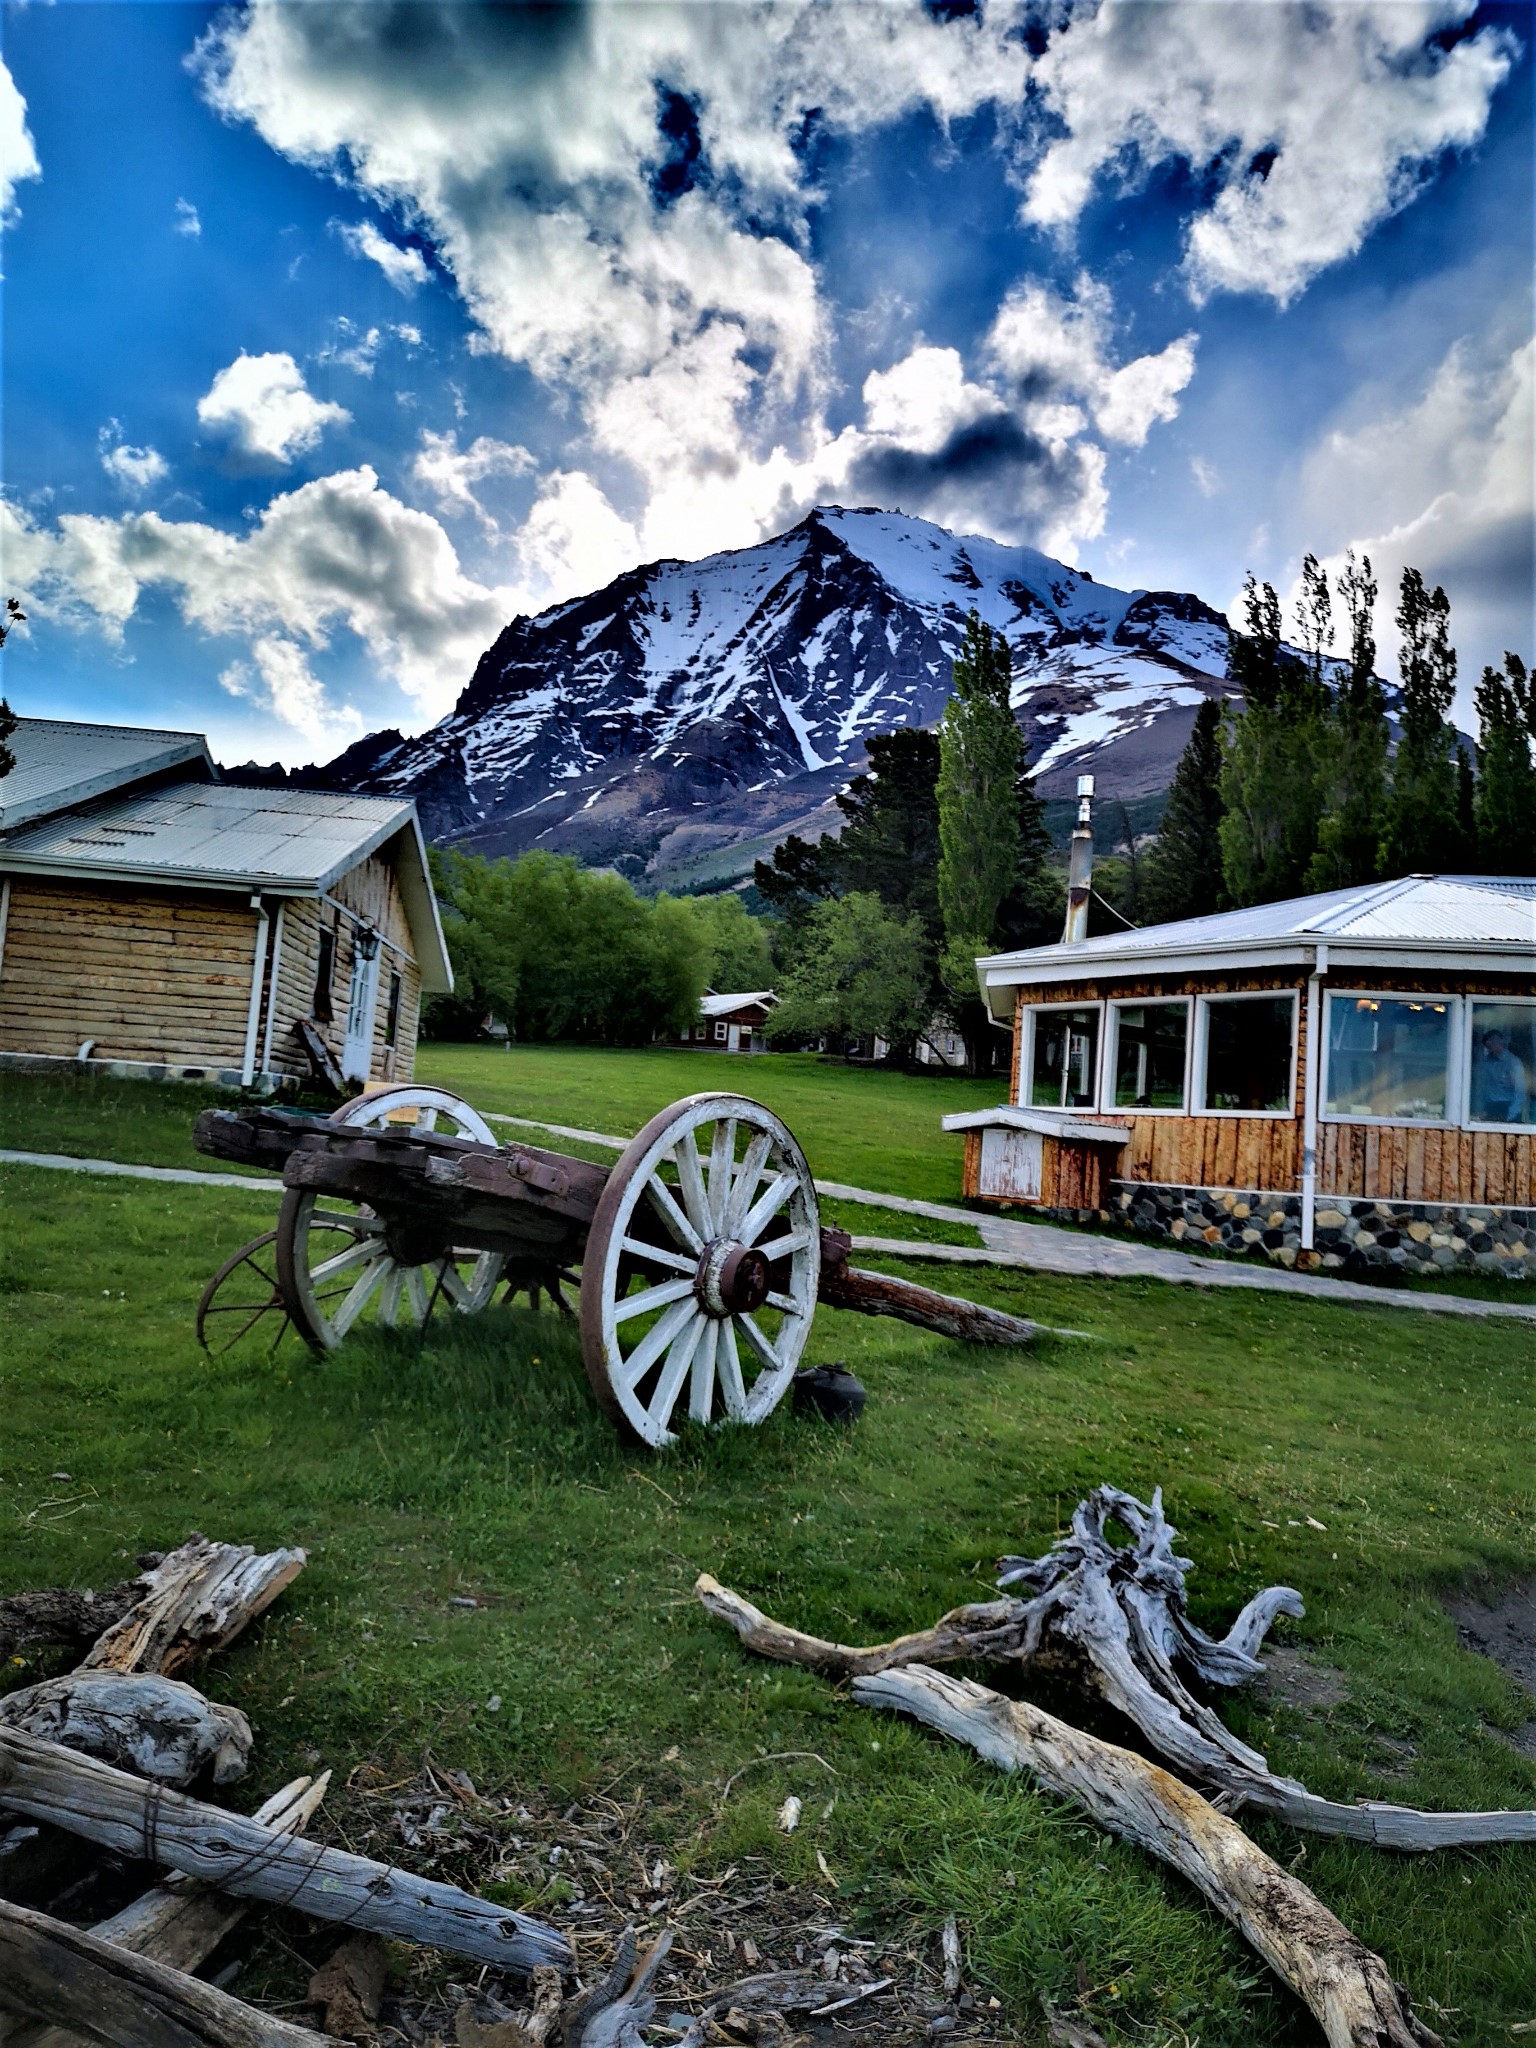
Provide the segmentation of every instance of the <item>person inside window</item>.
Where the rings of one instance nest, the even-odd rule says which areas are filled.
[[[1524,1124],[1529,1118],[1529,1081],[1525,1066],[1508,1045],[1501,1030],[1491,1028],[1483,1035],[1474,1055],[1472,1078],[1472,1111],[1475,1121],[1494,1124]]]

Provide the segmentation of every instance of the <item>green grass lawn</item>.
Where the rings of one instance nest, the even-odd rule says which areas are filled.
[[[1529,1330],[1271,1297],[913,1266],[915,1276],[1093,1336],[1020,1354],[971,1351],[893,1324],[820,1311],[809,1358],[850,1361],[871,1390],[863,1422],[849,1434],[779,1413],[761,1430],[694,1438],[662,1457],[624,1447],[591,1404],[572,1337],[555,1319],[502,1308],[405,1337],[369,1337],[318,1363],[296,1346],[210,1365],[192,1341],[192,1307],[212,1265],[272,1219],[271,1203],[247,1194],[0,1169],[0,1589],[115,1581],[133,1554],[201,1530],[237,1541],[306,1544],[311,1567],[206,1682],[250,1715],[258,1738],[251,1801],[318,1755],[339,1766],[330,1825],[346,1832],[346,1772],[368,1756],[407,1776],[425,1748],[490,1788],[582,1797],[627,1771],[645,1783],[649,1825],[679,1865],[718,1870],[752,1857],[831,1892],[836,1912],[927,1932],[957,1910],[974,1971],[1036,2040],[1040,1994],[1071,2002],[1086,1983],[1093,2021],[1117,2042],[1300,2045],[1316,2032],[1246,1948],[1176,1879],[1051,1801],[915,1728],[873,1718],[811,1676],[754,1661],[693,1606],[692,1577],[707,1568],[785,1619],[844,1638],[889,1635],[983,1592],[996,1552],[1044,1549],[1077,1499],[1098,1480],[1165,1495],[1192,1558],[1198,1618],[1220,1627],[1258,1584],[1284,1579],[1304,1592],[1308,1619],[1279,1629],[1342,1672],[1349,1697],[1315,1714],[1239,1697],[1224,1706],[1234,1728],[1320,1792],[1446,1806],[1536,1805],[1536,1766],[1501,1737],[1533,1710],[1495,1668],[1460,1651],[1438,1591],[1536,1571],[1536,1446]],[[1462,2043],[1495,2041],[1536,2013],[1536,1850],[1511,1848],[1403,1860],[1254,1821],[1255,1836],[1305,1877]],[[427,1069],[489,1107],[624,1130],[704,1065],[646,1054],[628,1079],[618,1059],[439,1051]],[[817,1136],[814,1067],[754,1062],[752,1087],[786,1112],[821,1171],[868,1181],[882,1136],[877,1117]],[[122,1153],[119,1135],[77,1108],[70,1150]],[[772,1817],[787,1791],[806,1799],[806,1824],[785,1838]],[[1121,1732],[1070,1694],[1034,1695],[1103,1732]],[[818,1753],[750,1770],[721,1808],[722,1781],[755,1755]],[[271,1952],[276,1995],[302,1991],[301,1965]],[[146,1113],[138,1141],[169,1146],[176,1118]],[[891,1116],[896,1150],[921,1139]]]

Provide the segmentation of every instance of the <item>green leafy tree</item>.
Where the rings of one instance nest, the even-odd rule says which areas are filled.
[[[1536,735],[1536,679],[1517,655],[1506,651],[1502,671],[1486,666],[1475,694],[1480,731],[1481,772],[1476,792],[1475,821],[1478,863],[1482,873],[1536,874],[1536,771],[1532,750]]]
[[[1429,592],[1418,569],[1409,567],[1403,571],[1396,619],[1400,634],[1401,732],[1392,767],[1392,779],[1381,852],[1381,872],[1390,876],[1458,868],[1472,855],[1463,838],[1457,802],[1456,736],[1448,718],[1453,703],[1457,668],[1456,653],[1449,640],[1450,604],[1442,587]]]
[[[779,920],[787,935],[793,935],[815,905],[838,893],[837,841],[825,833],[817,843],[792,833],[775,848],[772,860],[754,862],[754,881],[760,896]]]
[[[5,698],[0,695],[0,779],[9,774],[16,766],[16,755],[7,743],[16,731],[18,720]],[[4,608],[4,618],[0,622],[0,649],[3,645],[16,624],[24,622],[26,616],[16,598],[6,598]]]
[[[1368,556],[1357,561],[1351,549],[1336,586],[1348,621],[1348,669],[1335,694],[1318,765],[1319,818],[1316,849],[1307,869],[1306,886],[1318,890],[1348,887],[1378,879],[1386,813],[1389,736],[1385,694],[1375,672],[1374,608],[1379,591]]]
[[[763,920],[749,915],[738,894],[732,891],[676,899],[658,898],[658,903],[678,901],[699,924],[707,948],[706,985],[720,992],[759,990],[771,986],[773,972],[767,928]]]
[[[1223,753],[1221,744],[1222,700],[1207,698],[1198,708],[1190,738],[1177,765],[1156,839],[1141,864],[1140,893],[1143,916],[1151,923],[1206,915],[1230,907],[1224,882],[1221,827],[1225,806],[1222,794]]]
[[[975,1000],[975,957],[993,946],[1000,907],[1018,882],[1020,859],[1018,780],[1023,758],[1023,737],[1010,705],[1011,659],[1005,640],[973,612],[968,619],[962,649],[953,666],[953,689],[938,729],[940,765],[937,789],[940,852],[937,885],[943,940],[941,978],[957,1005]]]
[[[871,892],[899,916],[917,915],[936,948],[940,932],[937,874],[940,848],[937,786],[940,772],[940,747],[935,733],[923,728],[909,728],[873,737],[867,742],[869,768],[835,799],[846,820],[835,843],[834,863],[841,892]]]
[[[993,942],[1001,949],[1019,949],[1053,942],[1061,936],[1065,910],[1065,886],[1046,821],[1046,810],[1032,779],[1021,767],[1014,786],[1017,821],[1017,859],[1013,884],[998,908]],[[974,968],[970,988],[974,994]]]
[[[1321,649],[1316,664],[1298,659],[1283,645],[1280,604],[1271,584],[1257,585],[1251,573],[1245,581],[1245,632],[1230,634],[1228,675],[1243,690],[1244,706],[1225,730],[1221,791],[1225,811],[1219,826],[1226,893],[1237,906],[1276,900],[1302,891],[1315,848],[1320,808],[1318,767],[1331,701],[1321,670]]]
[[[765,1029],[773,1042],[799,1042],[824,1037],[844,1041],[882,1037],[898,1049],[905,1049],[926,1029],[932,1013],[930,999],[931,955],[920,917],[898,917],[874,893],[859,891],[817,904],[807,913],[802,944],[778,986],[780,1001]]]

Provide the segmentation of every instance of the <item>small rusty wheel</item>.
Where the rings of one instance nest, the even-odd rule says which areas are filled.
[[[278,1279],[273,1252],[278,1233],[271,1230],[240,1248],[216,1270],[203,1291],[196,1313],[196,1333],[199,1344],[210,1358],[223,1357],[259,1328],[271,1337],[270,1349],[275,1350],[290,1324]]]
[[[686,1099],[663,1111],[638,1134],[613,1168],[598,1204],[583,1259],[579,1317],[584,1360],[595,1396],[605,1412],[655,1448],[672,1442],[671,1418],[686,1398],[686,1414],[696,1422],[761,1423],[789,1387],[809,1332],[820,1270],[819,1214],[810,1168],[789,1129],[768,1109],[744,1097],[706,1094]]]
[[[462,1314],[477,1313],[491,1302],[504,1264],[497,1254],[455,1247],[438,1236],[390,1226],[369,1207],[327,1194],[291,1188],[284,1195],[276,1238],[277,1269],[284,1302],[295,1329],[317,1350],[334,1350],[360,1321],[397,1327],[423,1325],[440,1299]],[[446,1090],[406,1085],[381,1089],[347,1103],[328,1120],[346,1128],[391,1128],[459,1136],[495,1146],[495,1134],[474,1109]]]

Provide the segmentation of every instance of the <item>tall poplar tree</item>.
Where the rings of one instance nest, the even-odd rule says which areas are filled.
[[[1477,865],[1482,873],[1536,874],[1536,771],[1532,751],[1536,736],[1536,679],[1517,655],[1506,651],[1502,672],[1486,666],[1475,697],[1480,728],[1481,769],[1476,798]]]
[[[1325,890],[1352,886],[1378,878],[1386,810],[1389,739],[1385,693],[1375,673],[1374,609],[1379,591],[1368,555],[1358,561],[1351,549],[1336,584],[1347,622],[1349,668],[1334,692],[1326,739],[1318,764],[1320,812],[1316,847],[1305,878],[1309,889]]]
[[[943,930],[942,979],[956,1005],[975,1002],[975,957],[993,946],[1000,906],[1017,884],[1020,858],[1018,781],[1023,757],[1023,737],[1010,704],[1011,658],[1004,637],[971,613],[953,670],[953,690],[938,728],[940,763],[938,783],[939,840],[938,895]]]
[[[1319,814],[1318,765],[1330,699],[1320,662],[1301,661],[1283,645],[1280,603],[1271,584],[1258,585],[1250,573],[1245,582],[1245,633],[1230,633],[1228,677],[1242,689],[1244,705],[1226,730],[1221,790],[1225,811],[1220,827],[1225,883],[1234,906],[1262,903],[1301,893],[1316,844]]]
[[[1381,855],[1381,872],[1391,877],[1458,868],[1471,856],[1459,822],[1455,732],[1447,718],[1453,704],[1457,669],[1456,651],[1449,641],[1450,605],[1442,587],[1429,592],[1418,569],[1404,569],[1396,618],[1400,634],[1401,732],[1394,760]]]
[[[1223,759],[1220,734],[1224,707],[1221,700],[1208,698],[1198,707],[1191,735],[1177,765],[1157,837],[1142,864],[1140,879],[1141,908],[1146,922],[1163,922],[1209,914],[1230,907],[1223,872],[1220,828],[1225,809],[1221,793]]]

